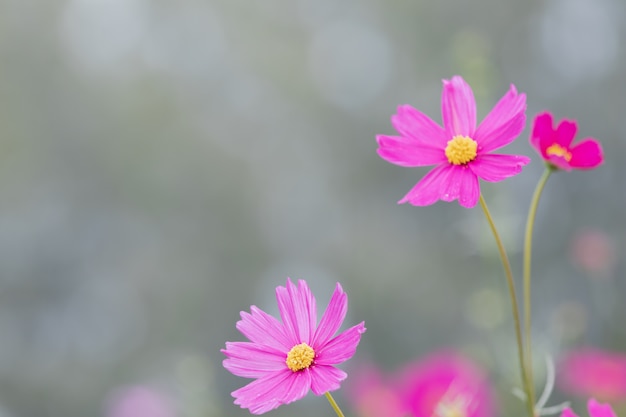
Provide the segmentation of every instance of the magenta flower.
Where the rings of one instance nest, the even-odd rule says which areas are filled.
[[[457,416],[472,417],[495,417],[495,406],[494,395],[485,374],[475,365],[464,357],[452,352],[443,352],[431,355],[416,363],[407,367],[400,378],[402,390],[401,394],[406,412],[411,416],[416,417],[430,416],[435,417],[453,417]]]
[[[256,380],[233,392],[234,403],[248,409],[254,414],[261,414],[285,404],[301,399],[311,390],[318,395],[337,389],[348,374],[333,366],[352,358],[362,335],[366,330],[362,322],[333,337],[340,327],[347,313],[347,296],[338,282],[327,308],[317,325],[316,301],[305,281],[299,280],[298,287],[288,279],[286,287],[276,287],[276,296],[282,322],[262,311],[255,306],[251,306],[251,313],[241,312],[241,319],[235,327],[251,342],[228,342],[222,352],[228,357],[223,362],[224,367],[235,375]]]
[[[547,163],[556,168],[568,171],[575,169],[593,169],[603,163],[603,152],[600,143],[593,138],[586,138],[575,145],[572,145],[577,129],[576,121],[563,120],[559,123],[556,129],[553,129],[553,115],[547,111],[536,116],[533,123],[532,133],[530,137],[530,143]]]
[[[601,350],[593,348],[584,348],[569,353],[560,361],[559,370],[558,386],[563,392],[587,397],[592,396],[607,401],[623,401],[626,397],[626,354]]]
[[[588,412],[591,417],[617,417],[611,406],[608,404],[600,404],[594,398],[588,400]],[[569,408],[567,408],[562,411],[561,417],[579,417]]]
[[[443,128],[427,116],[409,105],[398,106],[398,113],[391,118],[392,124],[401,136],[377,135],[378,153],[386,161],[400,166],[413,167],[437,165],[413,187],[399,203],[408,203],[418,206],[430,205],[441,199],[448,202],[458,199],[460,205],[469,208],[476,206],[480,195],[479,178],[489,182],[497,182],[520,173],[523,166],[531,160],[527,156],[494,154],[492,152],[512,142],[525,127],[526,94],[519,94],[513,85],[480,124],[476,128],[476,105],[471,87],[459,76],[455,76],[450,80],[443,80],[442,104]]]

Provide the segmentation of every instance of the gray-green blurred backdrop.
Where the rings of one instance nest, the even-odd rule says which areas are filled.
[[[0,417],[111,416],[111,402],[124,387],[148,386],[166,396],[180,416],[248,416],[233,404],[229,393],[246,382],[221,368],[223,343],[243,339],[234,327],[240,312],[253,304],[275,314],[274,288],[290,277],[307,279],[324,308],[337,281],[342,283],[351,300],[347,326],[365,319],[367,330],[357,354],[344,369],[372,360],[387,370],[445,346],[460,349],[487,367],[502,394],[502,403],[519,407],[508,391],[518,382],[510,309],[500,261],[480,208],[467,210],[452,202],[421,208],[395,204],[428,170],[395,167],[376,156],[375,134],[394,134],[389,119],[399,104],[412,104],[440,122],[441,79],[460,74],[473,86],[481,119],[513,83],[528,96],[528,125],[521,137],[504,151],[533,157],[521,175],[498,184],[481,185],[508,248],[517,279],[521,278],[522,233],[530,197],[544,166],[527,143],[532,116],[543,109],[579,121],[579,135],[600,138],[607,156],[604,166],[592,172],[559,173],[551,178],[540,205],[534,247],[534,332],[539,359],[582,344],[626,351],[624,260],[626,185],[626,4],[621,0],[470,1],[330,0],[1,0],[0,5]],[[599,270],[581,265],[574,244],[591,232],[606,238]],[[313,397],[273,412],[276,416],[333,414],[323,398]]]

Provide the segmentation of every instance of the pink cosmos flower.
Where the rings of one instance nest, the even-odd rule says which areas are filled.
[[[611,406],[608,404],[600,404],[594,398],[588,400],[588,412],[591,417],[617,417]],[[567,408],[562,411],[561,417],[579,417],[569,408]]]
[[[584,348],[567,353],[561,361],[559,368],[559,377],[557,381],[559,388],[564,392],[582,396],[592,396],[607,401],[624,401],[626,397],[626,354],[601,350],[593,348]]]
[[[413,187],[399,203],[409,203],[416,206],[426,206],[441,200],[449,202],[458,199],[460,205],[467,208],[475,207],[480,197],[479,178],[489,182],[497,182],[520,173],[523,166],[531,160],[527,156],[494,154],[492,152],[512,142],[525,127],[526,94],[519,94],[513,85],[480,124],[476,128],[476,105],[471,87],[459,76],[455,76],[450,80],[443,80],[442,105],[443,128],[427,116],[409,105],[399,106],[397,114],[391,117],[391,123],[401,136],[377,135],[378,153],[386,161],[400,166],[413,167],[437,165]]]
[[[286,287],[276,287],[276,296],[282,322],[251,305],[251,313],[241,312],[241,319],[235,327],[251,342],[228,342],[222,352],[228,357],[223,362],[224,367],[235,375],[256,380],[233,392],[234,403],[248,409],[254,414],[261,414],[285,404],[301,399],[311,390],[317,395],[338,389],[341,381],[348,377],[345,372],[333,366],[349,359],[354,355],[362,334],[366,330],[362,322],[333,337],[342,324],[347,312],[347,296],[338,282],[327,308],[317,325],[316,301],[305,281],[299,280],[297,286],[288,279]]]
[[[562,120],[557,126],[556,131],[553,127],[553,116],[548,111],[537,115],[534,119],[532,133],[530,137],[530,143],[547,163],[556,168],[568,171],[575,169],[593,169],[603,163],[603,152],[600,143],[593,138],[585,138],[576,145],[572,145],[577,129],[576,121]]]
[[[494,395],[485,374],[469,360],[458,354],[451,352],[443,352],[428,356],[422,360],[407,367],[400,378],[401,394],[406,412],[413,417],[454,417],[458,416],[471,417],[495,417],[495,407]]]

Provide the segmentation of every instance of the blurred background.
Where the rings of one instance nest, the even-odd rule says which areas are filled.
[[[527,142],[533,115],[542,110],[579,121],[579,139],[591,135],[603,142],[606,164],[591,172],[557,173],[549,181],[539,208],[534,244],[533,295],[538,387],[543,385],[543,354],[558,359],[563,352],[585,345],[626,353],[625,213],[626,201],[626,4],[620,0],[473,1],[323,0],[50,0],[37,2],[1,0],[0,9],[0,417],[94,417],[249,416],[231,402],[230,392],[248,382],[222,369],[224,341],[244,340],[234,327],[241,311],[253,304],[275,314],[274,289],[289,277],[307,279],[323,310],[338,280],[351,298],[347,326],[364,320],[368,329],[347,371],[368,360],[387,370],[444,347],[461,351],[485,368],[500,393],[500,407],[523,410],[510,390],[519,380],[507,290],[496,248],[480,209],[465,210],[455,202],[420,208],[395,204],[429,170],[396,167],[377,157],[375,134],[395,134],[389,120],[398,104],[412,104],[440,123],[441,79],[461,74],[473,87],[481,120],[512,83],[528,95],[528,125],[518,140],[502,152],[530,155],[534,160],[519,176],[498,184],[481,184],[520,281],[522,233],[530,197],[544,166]],[[324,398],[310,397],[270,413],[277,416],[333,414]],[[573,399],[580,415],[586,415],[583,400],[556,391],[554,401]]]

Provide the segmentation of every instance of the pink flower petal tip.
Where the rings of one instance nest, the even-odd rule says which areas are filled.
[[[523,166],[531,161],[527,156],[495,154],[491,152],[511,143],[522,131],[525,125],[526,95],[518,92],[513,85],[480,124],[476,127],[476,105],[471,87],[459,76],[455,76],[450,80],[443,80],[442,105],[443,127],[418,110],[408,105],[400,106],[390,120],[400,136],[377,135],[378,156],[393,164],[406,167],[436,166],[398,202],[420,206],[430,205],[440,200],[451,202],[457,200],[462,207],[471,208],[477,204],[480,194],[479,179],[490,182],[497,182],[520,173]]]
[[[590,417],[617,417],[611,406],[608,404],[604,404],[598,403],[594,398],[590,398],[588,402],[588,410]],[[562,411],[561,417],[579,417],[569,408],[567,408]]]
[[[227,356],[222,365],[236,376],[256,379],[247,385],[233,392],[234,403],[254,414],[261,414],[302,398],[311,390],[316,396],[337,389],[348,374],[334,366],[353,357],[362,334],[366,331],[363,321],[335,336],[347,313],[347,296],[338,282],[326,310],[318,324],[317,319],[316,301],[305,281],[299,280],[297,286],[289,278],[285,287],[280,286],[275,289],[281,321],[252,305],[250,313],[241,312],[241,318],[236,327],[250,342],[228,342],[222,352]]]
[[[577,130],[577,125],[575,121],[561,120],[556,128],[553,127],[553,115],[549,112],[542,112],[535,117],[531,135],[529,140],[531,145],[551,167],[568,171],[575,169],[585,170],[595,168],[602,164],[604,160],[602,147],[595,138],[586,138],[576,144],[572,144]]]

